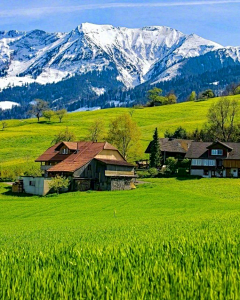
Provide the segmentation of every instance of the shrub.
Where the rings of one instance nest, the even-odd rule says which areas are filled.
[[[173,157],[170,157],[166,159],[166,171],[170,173],[171,174],[172,174],[176,173],[178,160]]]
[[[50,189],[53,189],[58,195],[61,189],[62,190],[68,189],[69,183],[70,183],[69,179],[65,178],[66,177],[59,176],[57,175],[56,177],[52,178],[50,182],[49,181],[49,185]]]
[[[148,171],[149,175],[152,177],[156,177],[158,174],[158,170],[155,168],[150,168]]]

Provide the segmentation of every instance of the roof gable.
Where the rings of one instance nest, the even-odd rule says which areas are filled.
[[[62,142],[54,149],[57,151],[59,151],[61,147],[65,145],[69,150],[77,150],[77,142]]]
[[[207,147],[207,149],[211,149],[215,147],[220,145],[221,146],[229,150],[230,151],[234,150],[233,149],[233,148],[226,144],[220,141],[215,141],[217,142],[213,142],[212,144]]]

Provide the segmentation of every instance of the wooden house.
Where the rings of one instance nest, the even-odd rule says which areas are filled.
[[[214,142],[192,142],[190,147],[186,155],[186,158],[191,159],[191,167],[190,174],[205,177],[240,177],[240,143],[230,143],[232,142],[223,143],[219,141]]]
[[[107,142],[61,142],[47,149],[36,161],[41,163],[41,169],[43,173],[43,177],[34,181],[33,177],[24,177],[24,188],[27,193],[29,191],[34,194],[33,185],[35,188],[36,194],[46,194],[49,189],[47,188],[49,179],[58,175],[69,178],[71,182],[70,190],[87,190],[91,189],[98,190],[124,190],[131,189],[133,178],[135,178],[134,166],[126,161],[117,149]],[[44,192],[39,192],[39,185],[44,186]]]
[[[160,138],[159,141],[160,148],[162,155],[162,161],[164,165],[165,163],[167,158],[172,157],[177,158],[175,159],[183,160],[192,142],[192,140],[179,139],[171,138]],[[148,146],[145,152],[150,154],[151,153],[151,149],[152,141],[151,141]]]

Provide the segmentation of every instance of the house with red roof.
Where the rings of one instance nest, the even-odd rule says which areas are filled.
[[[78,190],[83,191],[92,189],[95,190],[124,190],[131,189],[135,177],[134,166],[126,161],[117,149],[112,145],[106,142],[98,142],[81,141],[77,142],[61,142],[47,149],[43,154],[38,157],[35,161],[41,163],[42,177],[23,177],[23,187],[26,193],[41,195],[46,195],[49,191],[48,184],[52,177],[59,175],[70,179],[71,183],[69,189],[73,191]]]

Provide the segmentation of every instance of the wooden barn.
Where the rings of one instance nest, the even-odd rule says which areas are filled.
[[[43,173],[43,177],[38,177],[34,179],[33,177],[23,177],[24,191],[34,194],[39,194],[44,195],[49,191],[48,182],[51,178],[57,175],[63,176],[69,178],[71,182],[70,187],[70,191],[78,190],[82,191],[91,189],[96,190],[127,190],[133,188],[133,180],[135,177],[134,166],[126,161],[117,149],[107,142],[90,142],[81,141],[77,142],[61,142],[47,149],[36,161],[41,163],[40,167]],[[40,184],[42,188],[39,188]]]

